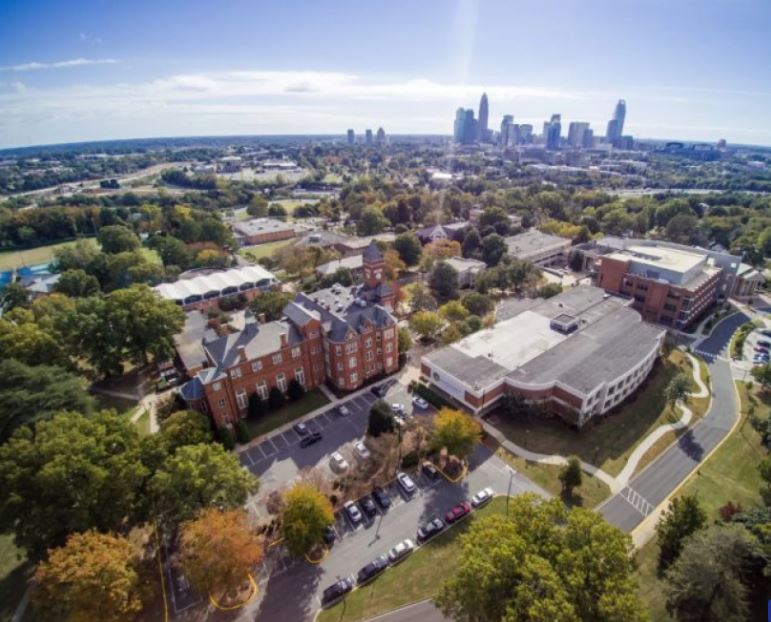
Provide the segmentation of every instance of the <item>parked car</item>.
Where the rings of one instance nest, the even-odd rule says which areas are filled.
[[[404,416],[405,412],[405,409],[403,405],[399,403],[392,403],[391,405],[391,409],[395,415],[397,415]]]
[[[393,564],[402,560],[414,550],[414,545],[411,539],[406,539],[393,547],[388,553],[388,559]]]
[[[370,496],[366,495],[360,499],[358,503],[361,508],[366,516],[370,519],[377,515],[377,508],[374,501]]]
[[[388,567],[389,563],[388,559],[385,555],[381,555],[360,569],[357,575],[357,581],[358,585],[362,585],[370,581],[383,572]]]
[[[442,531],[447,527],[441,518],[436,517],[419,528],[417,532],[417,538],[418,542],[424,542],[430,539]]]
[[[362,520],[362,516],[361,512],[357,506],[353,501],[347,501],[343,507],[345,512],[351,523],[355,525],[359,524]]]
[[[422,410],[428,410],[429,406],[428,402],[424,399],[415,395],[412,399],[412,402],[414,406]]]
[[[350,414],[350,410],[343,404],[342,404],[337,407],[337,412],[342,416],[347,416]]]
[[[763,353],[768,353],[769,351],[770,350],[766,347],[759,345],[758,345],[753,348],[754,352]]]
[[[416,486],[414,482],[410,476],[403,472],[399,472],[396,478],[399,485],[406,495],[412,495],[416,490]]]
[[[378,504],[383,510],[387,510],[391,505],[391,498],[382,487],[375,487],[372,492],[372,496]]]
[[[435,481],[441,476],[434,464],[429,461],[425,461],[422,465],[422,471],[430,480]]]
[[[759,340],[755,343],[759,346],[761,346],[767,348],[771,347],[771,342],[764,340]]]
[[[370,458],[371,454],[364,442],[360,440],[354,443],[353,448],[355,452],[361,459],[365,460]]]
[[[381,386],[376,386],[371,389],[371,393],[380,398],[384,397],[387,393],[387,387],[384,385],[379,385]]]
[[[333,526],[329,525],[324,528],[323,538],[324,542],[327,546],[332,546],[336,540],[337,534]]]
[[[307,436],[310,432],[306,424],[302,422],[298,422],[293,426],[293,430],[301,437]]]
[[[300,442],[300,446],[304,448],[308,447],[313,444],[319,441],[323,438],[322,434],[320,432],[316,432],[302,438]]]
[[[471,512],[471,504],[467,501],[462,501],[455,506],[445,514],[445,521],[449,524],[453,523],[465,516]]]
[[[339,580],[324,590],[321,601],[323,607],[327,607],[340,601],[349,592],[353,589],[354,583],[352,577],[346,577]]]
[[[765,330],[760,330],[760,334],[767,337],[771,337],[771,329],[763,329]]]
[[[330,459],[330,464],[333,469],[339,472],[347,470],[349,466],[348,462],[345,459],[340,453],[336,451],[331,454]]]
[[[473,507],[477,508],[482,506],[489,502],[494,497],[494,493],[491,487],[487,487],[480,491],[475,494],[472,498],[471,502]]]

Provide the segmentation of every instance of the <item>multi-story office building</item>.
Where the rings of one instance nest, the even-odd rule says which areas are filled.
[[[383,128],[379,127],[376,134],[376,143],[379,145],[384,145],[386,142],[386,134]]]
[[[352,146],[355,142],[355,133],[353,129],[348,129],[347,132],[347,143]]]
[[[610,296],[597,287],[578,286],[548,300],[538,299],[507,300],[498,308],[496,325],[473,334],[456,343],[426,355],[421,360],[421,374],[436,388],[476,414],[491,410],[504,395],[513,395],[552,411],[579,428],[593,417],[605,414],[623,402],[646,379],[657,358],[666,330],[643,321],[639,313],[629,306],[629,301]]]
[[[482,142],[489,142],[489,133],[488,129],[489,115],[489,107],[487,94],[483,93],[480,100],[478,118],[478,124],[477,128],[478,134],[477,138]]]
[[[589,124],[586,122],[580,122],[572,121],[569,126],[567,142],[571,147],[578,148],[584,147],[584,140],[586,133],[589,128]]]
[[[518,124],[519,134],[519,139],[518,143],[527,145],[533,143],[533,128],[532,124]]]
[[[613,118],[608,123],[606,135],[606,138],[609,143],[614,144],[622,137],[624,127],[626,108],[625,100],[619,100],[615,108]]]
[[[375,376],[392,373],[398,369],[398,345],[396,321],[391,312],[395,292],[383,279],[385,264],[383,256],[374,242],[363,253],[364,284],[351,287],[338,285],[308,294],[300,293],[284,310],[282,320],[267,322],[249,321],[242,330],[214,338],[201,344],[205,358],[204,365],[181,389],[181,395],[189,406],[211,416],[217,426],[227,426],[246,416],[250,396],[256,393],[263,400],[268,399],[272,387],[287,392],[290,381],[295,380],[306,389],[313,389],[325,381],[344,391],[355,390]]]
[[[594,133],[591,128],[587,128],[584,133],[582,147],[586,149],[594,149]]]
[[[462,144],[471,144],[475,142],[478,134],[477,123],[474,117],[474,113],[473,109],[468,109],[458,108],[454,124],[454,136],[455,142]]]
[[[501,124],[500,129],[499,144],[504,148],[512,146],[515,144],[513,138],[513,115],[504,115]]]
[[[561,130],[561,114],[553,114],[550,121],[544,124],[544,140],[546,148],[550,150],[556,150],[560,148]]]
[[[373,140],[373,134],[371,129],[366,129],[365,132],[365,144],[370,145],[372,144]]]

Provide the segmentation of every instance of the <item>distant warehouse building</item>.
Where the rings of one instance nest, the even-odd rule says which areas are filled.
[[[643,321],[640,315],[625,300],[610,296],[594,286],[578,286],[548,300],[528,299],[507,301],[499,308],[497,324],[423,357],[421,361],[421,372],[434,387],[451,396],[476,414],[491,410],[504,395],[515,395],[525,400],[541,404],[579,428],[593,417],[604,414],[619,404],[645,380],[656,360],[666,331]]]
[[[280,282],[272,273],[260,266],[255,265],[230,270],[201,273],[192,277],[158,285],[154,289],[162,298],[173,301],[186,310],[198,309],[202,311],[217,306],[222,298],[243,294],[250,301],[262,292],[272,288]]]
[[[267,218],[255,218],[233,224],[234,235],[240,246],[254,245],[294,238],[296,234],[294,226],[279,220]]]
[[[511,257],[541,265],[548,265],[564,261],[571,246],[571,240],[566,238],[541,232],[536,229],[531,229],[525,232],[505,238],[508,253]]]

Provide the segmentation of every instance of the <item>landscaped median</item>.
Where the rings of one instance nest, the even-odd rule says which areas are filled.
[[[387,569],[380,577],[360,588],[355,589],[341,603],[321,612],[317,618],[318,622],[353,622],[367,619],[407,604],[433,597],[441,584],[454,570],[455,562],[460,552],[456,542],[459,536],[467,530],[472,523],[480,517],[506,513],[506,496],[495,497],[487,506],[474,510],[468,517],[451,526],[447,530],[419,548],[396,567]]]

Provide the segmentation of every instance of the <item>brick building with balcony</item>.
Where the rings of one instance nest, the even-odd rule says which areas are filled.
[[[398,368],[398,345],[396,321],[391,313],[395,292],[383,279],[385,265],[383,255],[373,242],[364,252],[364,283],[353,287],[338,285],[309,294],[300,293],[284,310],[282,320],[262,323],[252,320],[241,330],[201,343],[206,366],[181,388],[181,395],[188,405],[211,416],[217,426],[227,426],[246,416],[250,397],[254,392],[266,401],[273,386],[285,393],[291,380],[297,380],[307,391],[327,382],[339,390],[352,391],[359,388],[374,377],[395,372]]]

